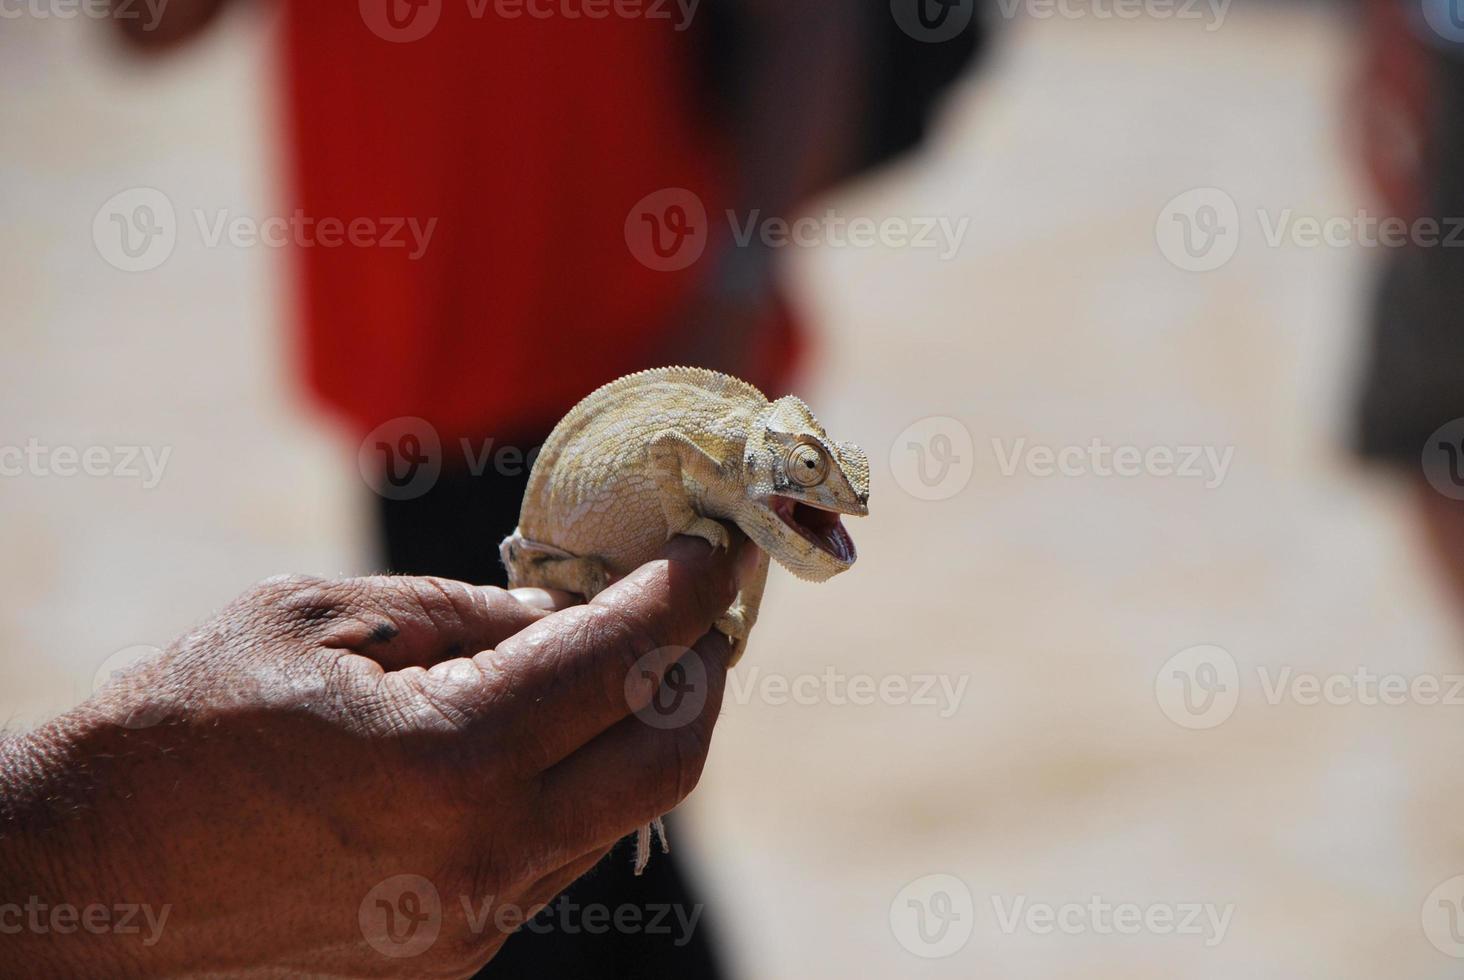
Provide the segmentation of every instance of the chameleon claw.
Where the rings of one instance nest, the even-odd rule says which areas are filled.
[[[731,544],[731,538],[725,527],[719,522],[710,518],[698,517],[679,533],[700,538],[706,541],[712,548],[725,551],[729,549]]]

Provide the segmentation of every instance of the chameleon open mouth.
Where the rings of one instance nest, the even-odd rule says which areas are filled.
[[[848,565],[856,561],[857,553],[852,540],[843,524],[839,513],[815,507],[788,497],[773,495],[770,499],[770,508],[786,524],[811,543],[843,564]]]

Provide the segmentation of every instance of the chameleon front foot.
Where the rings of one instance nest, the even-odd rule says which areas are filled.
[[[724,550],[730,547],[731,541],[730,536],[725,526],[719,521],[699,516],[695,516],[688,524],[675,533],[701,538],[706,541],[715,549],[720,549]]]
[[[757,620],[769,567],[769,557],[762,553],[751,577],[743,586],[730,608],[714,623],[713,627],[733,641],[728,661],[728,667],[735,667],[745,652],[749,635]]]
[[[714,628],[727,637],[733,643],[729,657],[729,666],[736,664],[745,649],[752,626],[740,597],[738,601],[730,608],[714,624]]]

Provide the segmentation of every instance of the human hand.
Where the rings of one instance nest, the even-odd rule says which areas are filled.
[[[6,937],[8,963],[31,975],[159,975],[181,973],[463,976],[492,957],[512,929],[602,858],[618,839],[679,803],[698,781],[721,700],[729,642],[710,628],[736,592],[734,559],[692,539],[675,539],[663,554],[584,605],[549,613],[500,590],[423,578],[277,579],[261,584],[144,668],[67,715],[0,748],[0,902],[143,907],[140,934],[55,928],[26,928]],[[675,727],[649,726],[637,718],[672,663],[694,657],[707,684],[702,710]]]

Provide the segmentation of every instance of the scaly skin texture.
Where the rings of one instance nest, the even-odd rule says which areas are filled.
[[[725,549],[731,538],[719,521],[735,522],[762,550],[800,578],[820,582],[852,566],[856,556],[846,532],[831,514],[866,515],[869,471],[866,455],[854,444],[832,442],[804,403],[790,395],[770,403],[756,388],[729,376],[697,368],[667,367],[626,376],[589,394],[558,424],[540,452],[529,481],[517,530],[501,544],[501,553],[512,585],[563,589],[592,598],[611,581],[652,559],[670,536],[688,533]],[[761,598],[763,574],[745,588],[718,627],[735,641],[734,661],[741,656]],[[779,511],[819,524],[805,535]]]
[[[720,521],[734,522],[763,552],[757,570],[716,626],[733,640],[732,664],[741,657],[757,617],[771,557],[801,579],[822,582],[854,564],[855,550],[837,515],[867,515],[869,472],[867,457],[856,444],[833,442],[803,402],[789,395],[770,402],[758,389],[730,376],[698,368],[666,367],[629,375],[597,389],[574,407],[556,427],[538,455],[525,496],[518,528],[500,546],[511,587],[530,586],[566,590],[591,599],[615,579],[650,561],[669,538],[681,533],[703,538],[716,547],[729,547],[730,535]],[[643,867],[649,844],[649,830],[642,831],[636,871]]]

